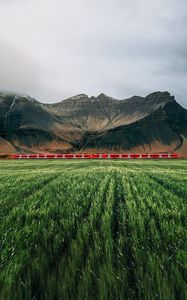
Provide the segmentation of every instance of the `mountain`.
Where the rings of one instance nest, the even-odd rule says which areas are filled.
[[[144,97],[136,96],[122,100],[118,100],[101,93],[98,97],[89,97],[83,94],[75,96],[57,103],[51,104],[42,103],[28,96],[0,93],[0,154],[16,152],[71,152],[75,151],[94,152],[114,151],[125,152],[160,152],[177,151],[183,154],[187,153],[187,110],[181,107],[168,92],[156,92]]]
[[[167,93],[155,93],[150,95],[145,98],[135,96],[131,98],[124,100],[117,100],[102,94],[97,97],[92,97],[90,98],[86,95],[82,94],[65,100],[55,104],[48,105],[48,108],[54,113],[55,113],[66,123],[81,127],[81,129],[86,130],[91,130],[91,131],[107,129],[115,127],[122,125],[126,125],[141,119],[157,109],[161,106],[162,107],[169,101],[173,98]]]

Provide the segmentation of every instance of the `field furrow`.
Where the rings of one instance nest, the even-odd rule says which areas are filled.
[[[154,180],[163,187],[165,188],[172,193],[172,194],[182,198],[183,200],[187,198],[187,189],[186,191],[187,180],[183,180],[171,177],[166,175],[162,176],[159,174],[154,174],[150,173],[149,176],[150,178]]]
[[[94,199],[92,199],[92,203],[89,216],[84,222],[80,224],[79,229],[75,238],[71,243],[70,250],[67,261],[64,260],[62,265],[60,265],[60,273],[67,277],[72,279],[67,281],[67,287],[65,283],[62,291],[62,285],[60,288],[63,297],[67,296],[70,300],[76,297],[79,299],[82,299],[82,292],[86,293],[90,296],[96,292],[94,289],[91,294],[90,292],[91,282],[94,278],[93,273],[97,269],[97,265],[95,265],[95,268],[91,267],[93,255],[94,251],[100,250],[95,248],[97,244],[100,227],[102,216],[104,212],[106,205],[106,197],[107,191],[109,187],[110,181],[109,176],[106,176],[106,178],[102,178],[100,183],[100,187],[98,191],[95,195]],[[95,258],[96,260],[101,253],[100,251],[95,253]],[[68,294],[64,294],[65,291]]]
[[[7,181],[7,178],[5,178],[1,181],[0,188],[0,195],[4,195],[0,200],[0,220],[4,218],[6,218],[7,214],[10,214],[10,210],[15,209],[18,205],[23,205],[23,201],[24,201],[29,197],[33,196],[33,194],[40,190],[46,185],[56,178],[57,178],[58,174],[54,174],[50,175],[46,174],[42,174],[38,175],[31,175],[17,178],[14,176]]]
[[[133,173],[131,183],[131,193],[133,196],[132,201],[130,204],[133,210],[131,220],[128,222],[133,224],[136,229],[132,237],[136,251],[137,261],[136,271],[138,275],[137,279],[140,283],[140,289],[139,287],[140,297],[148,299],[154,299],[158,296],[159,298],[174,299],[179,296],[182,300],[185,296],[185,284],[183,276],[185,271],[180,268],[185,265],[183,254],[181,257],[181,261],[178,260],[179,254],[185,251],[185,234],[183,221],[185,217],[185,211],[180,199],[175,196],[172,197],[171,193],[144,175],[138,176]],[[145,291],[149,291],[149,294],[145,295]],[[150,289],[150,284],[155,288]],[[180,286],[176,280],[176,278],[180,282]],[[179,204],[180,210],[177,209]]]

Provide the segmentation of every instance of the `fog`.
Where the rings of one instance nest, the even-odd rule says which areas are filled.
[[[91,95],[97,95],[102,92],[115,98],[122,99],[134,95],[140,95],[144,96],[154,91],[168,91],[175,96],[176,100],[187,108],[187,9],[186,0],[160,0],[156,1],[146,0],[71,0],[67,1],[61,0],[0,0],[0,90],[28,94],[44,102],[56,102],[80,93]]]

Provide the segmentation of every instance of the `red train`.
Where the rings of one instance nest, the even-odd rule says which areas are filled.
[[[12,157],[14,159],[175,159],[179,158],[177,153],[172,153],[152,154],[124,154],[110,153],[112,154],[104,153],[89,154],[87,153],[70,153],[66,154],[13,154]]]

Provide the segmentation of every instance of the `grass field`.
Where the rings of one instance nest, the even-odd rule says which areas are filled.
[[[187,213],[187,161],[183,160],[137,161],[46,161],[0,161],[0,300],[34,300],[117,299],[169,300],[178,299],[183,300],[187,299],[186,273],[187,253],[186,241],[187,231],[186,221]]]

